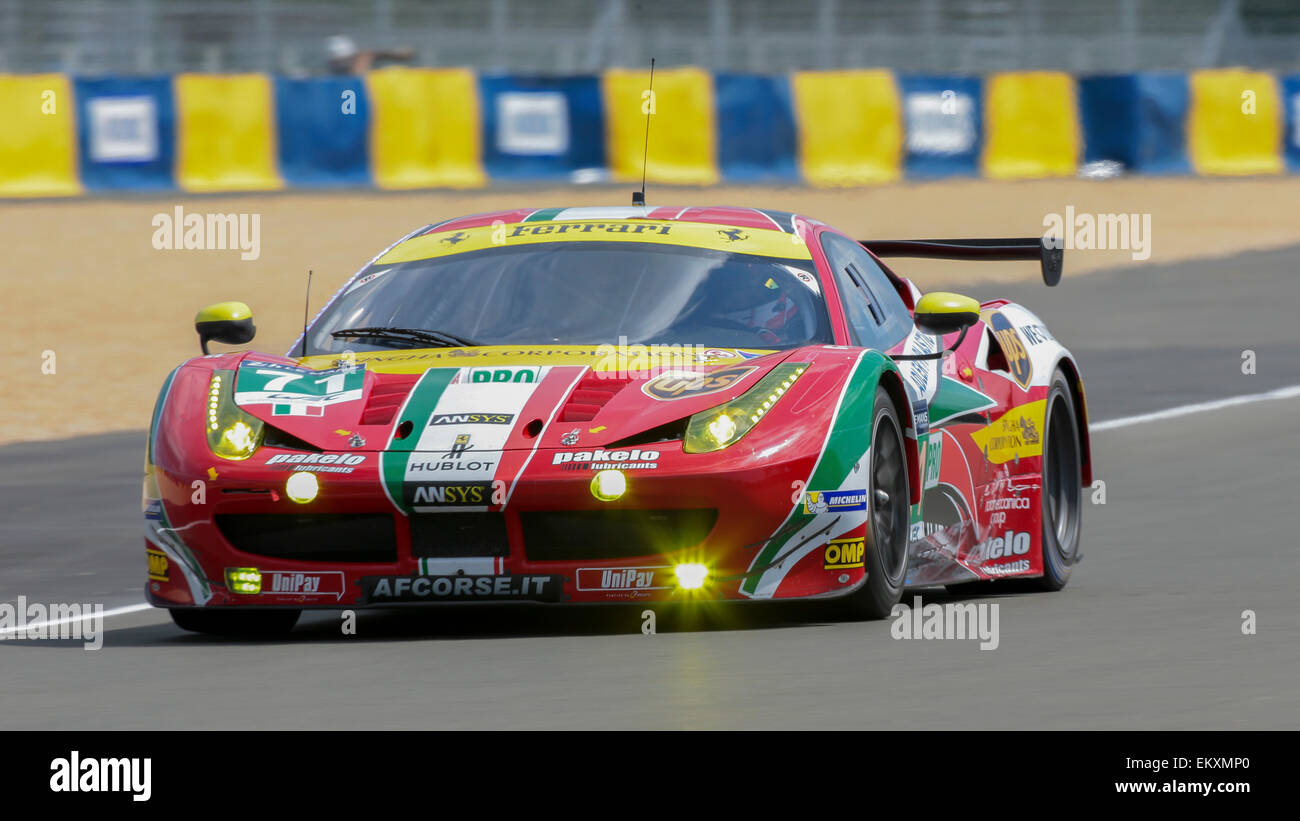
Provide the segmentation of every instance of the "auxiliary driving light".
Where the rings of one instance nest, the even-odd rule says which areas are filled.
[[[245,595],[255,595],[260,594],[262,586],[262,576],[259,569],[244,567],[240,568],[226,568],[225,573],[228,588],[233,593]]]
[[[287,497],[297,503],[305,504],[315,499],[319,491],[319,483],[316,475],[310,472],[300,471],[290,475],[286,481],[285,490]]]
[[[614,469],[605,469],[596,473],[591,482],[591,492],[596,499],[603,501],[612,501],[618,499],[627,491],[627,481],[625,476],[621,471]]]
[[[679,588],[687,590],[697,590],[703,587],[708,574],[708,568],[702,564],[689,563],[676,565],[674,569]]]

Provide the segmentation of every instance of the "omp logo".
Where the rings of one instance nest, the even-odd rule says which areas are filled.
[[[500,413],[451,413],[447,414],[435,414],[430,418],[429,426],[456,424],[480,424],[507,425],[514,421],[515,415]]]
[[[415,488],[413,498],[413,504],[460,505],[486,505],[487,496],[490,486],[485,484],[442,484],[440,485],[420,485]]]
[[[665,374],[648,381],[642,386],[642,391],[652,398],[668,401],[721,392],[734,385],[756,369],[752,366],[740,366],[721,369],[707,374],[685,373],[675,373]]]
[[[51,792],[121,792],[130,793],[134,802],[148,801],[151,796],[151,758],[81,758],[79,751],[73,750],[67,758],[55,758],[50,762],[51,775],[49,783]]]
[[[150,580],[165,582],[169,581],[169,561],[166,555],[161,551],[151,548],[147,548],[148,576]]]
[[[861,538],[856,539],[847,539],[831,540],[824,549],[824,570],[836,570],[864,567],[865,540]]]
[[[990,326],[1001,347],[1011,375],[1021,387],[1027,389],[1032,378],[1032,365],[1026,349],[1017,331],[1007,318],[999,312],[994,312],[990,318]]]

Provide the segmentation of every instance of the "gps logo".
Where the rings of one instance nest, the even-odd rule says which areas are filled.
[[[996,312],[990,317],[990,325],[1001,347],[1011,375],[1021,387],[1027,389],[1032,378],[1032,364],[1018,333],[1006,317]]]

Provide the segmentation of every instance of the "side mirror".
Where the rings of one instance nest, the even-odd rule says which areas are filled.
[[[924,295],[917,304],[914,313],[914,321],[916,326],[925,333],[942,336],[967,329],[980,319],[980,304],[973,298],[949,292],[932,292]]]
[[[226,344],[237,345],[249,342],[254,338],[256,330],[253,321],[251,309],[244,303],[235,301],[228,301],[207,306],[198,312],[195,318],[195,328],[200,340],[202,351],[205,355],[209,353],[208,346],[209,341],[216,341]]]

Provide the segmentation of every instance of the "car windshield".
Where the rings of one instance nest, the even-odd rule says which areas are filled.
[[[773,349],[833,341],[827,313],[811,262],[689,247],[630,242],[562,242],[494,248],[402,263],[371,265],[330,304],[308,332],[308,354],[452,344],[417,335],[332,336],[342,330],[383,328],[426,331],[481,345],[522,344],[674,344]]]

